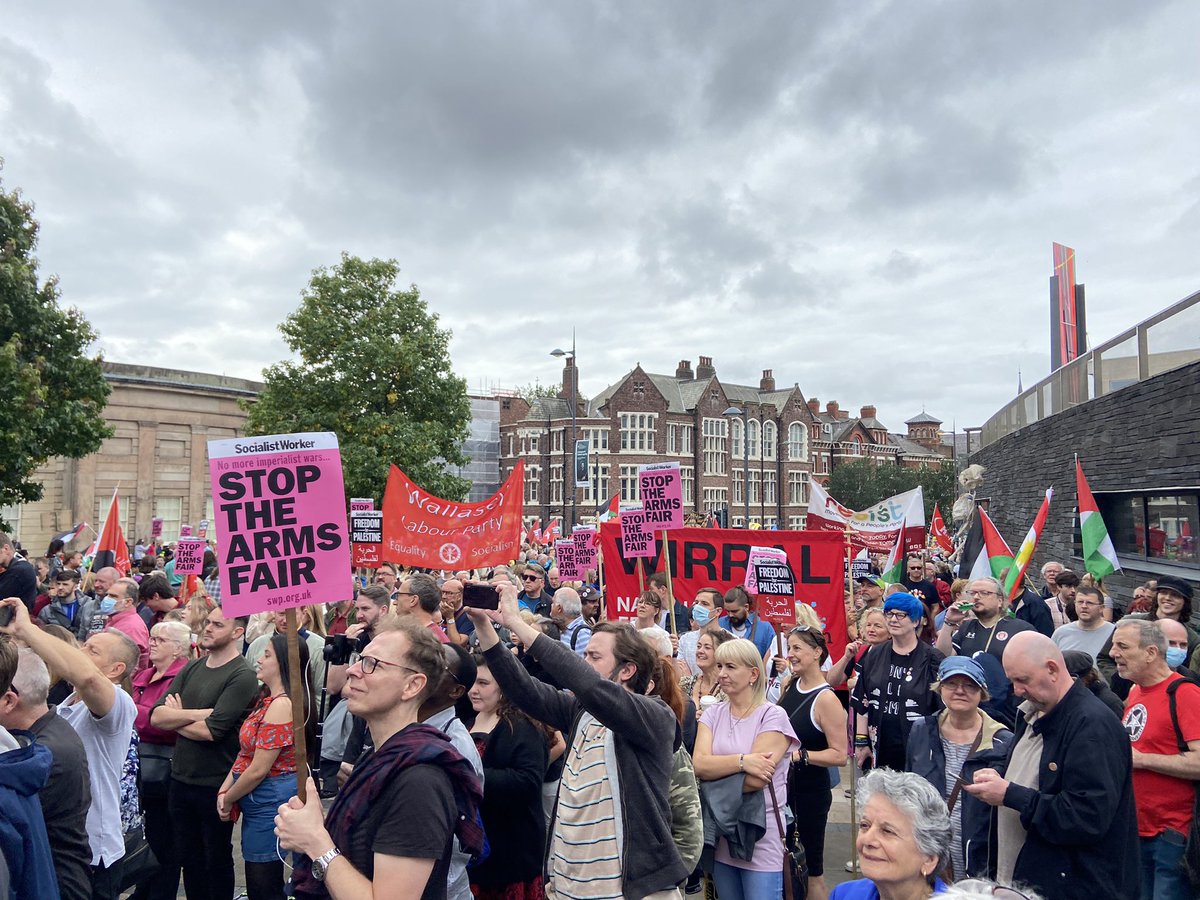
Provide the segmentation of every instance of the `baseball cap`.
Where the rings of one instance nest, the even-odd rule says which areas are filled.
[[[869,584],[877,587],[882,590],[886,590],[887,584],[882,578],[872,575],[863,575],[856,578],[856,583],[861,584]]]
[[[970,679],[980,687],[983,691],[987,692],[987,681],[985,673],[981,664],[971,657],[963,656],[952,656],[943,660],[938,669],[937,680],[931,684],[931,689],[936,691],[940,686],[941,682],[950,677],[962,676]]]

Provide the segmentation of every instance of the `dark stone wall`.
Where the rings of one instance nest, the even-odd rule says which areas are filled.
[[[1049,518],[1029,572],[1052,558],[1083,575],[1082,559],[1074,555],[1072,532],[1076,498],[1074,456],[1078,452],[1092,492],[1188,487],[1200,485],[1200,363],[1193,363],[1120,390],[1021,429],[971,455],[970,460],[987,468],[978,496],[990,498],[988,513],[1015,552],[1032,522],[1047,487],[1056,489]],[[1123,599],[1129,598],[1135,586],[1156,575],[1171,572],[1195,583],[1200,579],[1200,571],[1154,563],[1116,574],[1105,581],[1105,589]]]

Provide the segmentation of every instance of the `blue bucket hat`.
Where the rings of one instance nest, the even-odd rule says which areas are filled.
[[[903,592],[897,592],[886,598],[884,605],[884,613],[897,609],[903,612],[914,622],[919,622],[926,613],[926,609],[921,600],[911,594]]]

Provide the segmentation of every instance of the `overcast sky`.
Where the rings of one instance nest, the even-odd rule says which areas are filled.
[[[561,364],[548,353],[576,336],[583,392],[592,395],[635,365],[670,373],[679,359],[711,355],[723,380],[756,383],[761,369],[846,409],[873,402],[893,431],[923,407],[959,427],[979,424],[1014,395],[1019,367],[1028,386],[1048,371],[1051,242],[1074,246],[1094,344],[1200,288],[1200,5],[1191,2],[531,3],[514,2],[116,3],[9,4],[0,38],[0,150],[5,188],[19,187],[38,206],[42,275],[59,274],[64,300],[87,313],[107,359],[253,377],[287,352],[274,326],[295,307],[312,270],[349,253],[394,258],[453,334],[454,366],[472,387],[559,381]]]

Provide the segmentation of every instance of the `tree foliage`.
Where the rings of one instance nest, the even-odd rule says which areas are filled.
[[[255,402],[248,404],[247,432],[252,435],[332,430],[339,438],[348,497],[382,497],[390,463],[395,463],[414,481],[438,496],[463,499],[471,484],[448,471],[446,466],[466,464],[460,448],[469,431],[470,410],[465,381],[452,373],[448,351],[450,331],[438,327],[438,315],[430,313],[415,284],[407,290],[397,290],[398,264],[393,260],[365,260],[344,253],[338,267],[316,269],[298,307],[279,327],[286,342],[299,360],[278,362],[264,372],[266,388]]]
[[[30,503],[43,497],[42,483],[32,477],[36,469],[54,456],[81,457],[96,451],[112,432],[102,415],[110,389],[104,377],[99,356],[86,353],[97,335],[79,309],[59,307],[60,290],[55,276],[38,284],[36,249],[39,228],[31,205],[16,192],[6,192],[0,181],[0,381],[5,393],[0,408],[0,505]]]
[[[561,385],[543,385],[539,382],[533,382],[517,388],[516,392],[519,397],[532,404],[535,399],[548,399],[557,397],[561,389]]]
[[[931,521],[934,502],[939,503],[944,515],[948,515],[955,498],[955,478],[953,464],[948,460],[937,470],[923,465],[916,469],[887,464],[877,465],[866,459],[848,463],[838,462],[830,474],[826,490],[837,501],[855,510],[862,510],[896,494],[911,490],[920,485],[923,490],[926,522]]]

